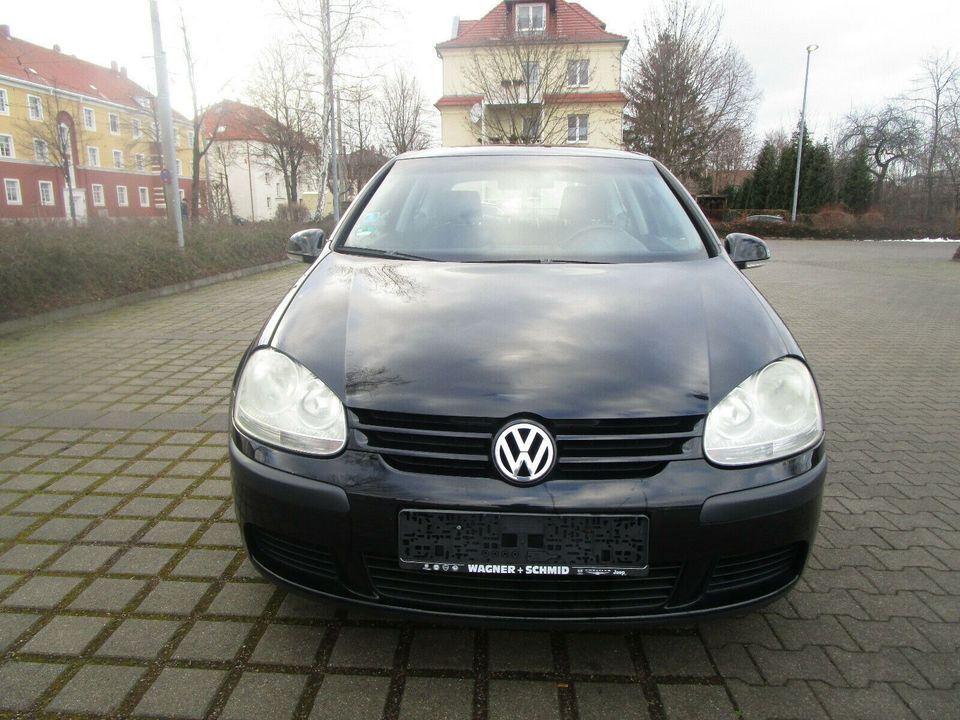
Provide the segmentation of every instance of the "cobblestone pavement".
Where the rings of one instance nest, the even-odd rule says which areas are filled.
[[[960,264],[948,262],[955,246],[777,242],[772,263],[750,275],[779,309],[812,359],[826,400],[831,465],[819,539],[805,576],[793,593],[765,609],[730,619],[626,633],[513,632],[411,624],[292,596],[262,581],[245,559],[233,519],[225,448],[225,398],[239,354],[302,268],[290,268],[0,339],[0,716],[127,716],[269,718],[533,718],[960,718]]]

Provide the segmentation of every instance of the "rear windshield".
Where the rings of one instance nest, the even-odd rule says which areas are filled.
[[[587,157],[501,155],[405,159],[394,165],[339,248],[346,252],[442,261],[479,262],[643,262],[696,259],[708,256],[702,238],[679,201],[649,160]]]

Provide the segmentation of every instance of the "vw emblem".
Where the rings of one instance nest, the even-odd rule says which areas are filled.
[[[556,455],[554,440],[544,427],[531,421],[515,421],[503,427],[494,440],[493,449],[493,460],[498,470],[507,480],[526,484],[536,482],[545,476],[552,470],[555,463]]]

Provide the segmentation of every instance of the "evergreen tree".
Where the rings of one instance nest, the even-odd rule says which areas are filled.
[[[741,209],[747,209],[757,207],[753,204],[754,186],[753,177],[748,177],[743,183],[737,191],[735,196],[731,203],[730,207]]]
[[[792,137],[791,143],[784,148],[778,159],[773,187],[770,198],[771,208],[783,209],[787,212],[791,211],[796,169],[799,132],[795,132]],[[803,141],[803,152],[800,181],[800,197],[798,197],[798,213],[803,204],[804,179],[809,163],[809,159],[814,151],[814,146],[805,129]]]
[[[849,158],[845,166],[840,191],[840,200],[856,213],[863,213],[869,207],[873,191],[874,181],[868,159],[866,146],[860,143]]]
[[[834,161],[832,151],[828,143],[824,140],[809,148],[805,146],[802,160],[800,190],[798,200],[798,212],[807,213],[814,213],[823,207],[836,201]]]
[[[757,158],[750,188],[751,194],[744,198],[746,202],[741,206],[746,208],[761,209],[771,207],[770,203],[777,170],[778,153],[772,142],[768,141],[763,145]]]

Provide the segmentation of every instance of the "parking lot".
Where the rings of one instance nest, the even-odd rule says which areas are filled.
[[[960,263],[949,262],[956,244],[771,242],[773,261],[749,275],[777,308],[807,353],[820,382],[826,414],[830,468],[819,537],[804,578],[787,598],[741,617],[633,632],[564,633],[426,626],[288,595],[260,578],[245,559],[233,517],[226,449],[226,399],[239,356],[271,309],[302,271],[299,265],[0,338],[0,717],[108,716],[270,718],[472,718],[479,720],[634,718],[960,718]]]

